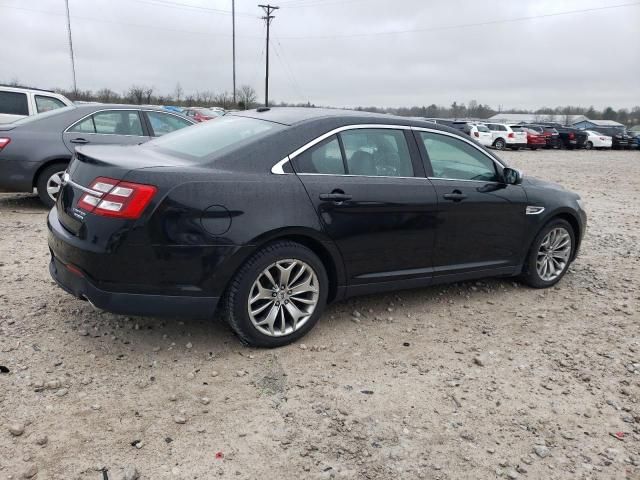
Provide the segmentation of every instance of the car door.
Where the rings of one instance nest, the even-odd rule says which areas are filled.
[[[425,169],[436,190],[438,205],[438,224],[434,254],[434,275],[466,274],[479,271],[502,269],[506,272],[520,264],[524,247],[526,198],[525,190],[520,185],[507,185],[502,180],[502,166],[482,149],[464,139],[450,133],[416,129],[415,135],[420,149],[426,161]]]
[[[342,254],[351,292],[358,291],[358,285],[378,283],[378,289],[384,288],[384,282],[390,288],[405,280],[419,280],[419,284],[427,283],[431,276],[432,258],[435,236],[436,201],[434,188],[425,177],[415,142],[408,129],[375,127],[361,128],[353,127],[328,137],[292,159],[294,169],[303,183],[328,235],[333,239]]]
[[[180,116],[168,113],[157,111],[145,110],[144,114],[146,118],[148,129],[152,137],[158,137],[192,125],[195,123]]]
[[[134,109],[108,109],[96,112],[81,119],[68,127],[63,134],[63,140],[68,149],[73,153],[76,146],[88,144],[108,144],[133,145],[142,143],[149,140],[150,136],[145,132],[139,111]]]

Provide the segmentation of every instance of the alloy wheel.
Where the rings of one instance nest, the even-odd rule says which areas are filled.
[[[64,169],[51,175],[47,181],[46,186],[47,193],[50,198],[55,202],[62,186],[64,171]]]
[[[569,232],[563,227],[556,227],[549,231],[545,236],[539,248],[536,261],[536,269],[539,276],[543,281],[551,282],[560,276],[564,271],[568,264],[572,249],[572,241]]]
[[[271,264],[261,272],[251,288],[248,300],[248,312],[252,323],[257,330],[266,335],[278,337],[288,335],[300,329],[311,317],[317,305],[319,297],[319,287],[317,274],[310,265],[300,260],[294,259],[284,259]]]

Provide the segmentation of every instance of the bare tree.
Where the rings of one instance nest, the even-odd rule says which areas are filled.
[[[99,102],[106,103],[114,103],[120,99],[120,95],[116,92],[108,88],[104,88],[97,91],[95,96]]]
[[[126,94],[127,101],[137,104],[142,104],[144,100],[146,91],[145,87],[133,85],[131,86]]]
[[[242,85],[237,93],[238,103],[239,106],[244,109],[252,108],[252,106],[256,103],[257,97],[255,90],[252,86],[248,85]]]
[[[174,99],[176,103],[180,103],[181,100],[184,92],[180,82],[177,82],[173,93],[173,99]]]
[[[224,93],[219,93],[214,95],[213,99],[213,103],[217,106],[221,107],[226,109],[227,108],[232,105],[233,101],[233,99],[231,95],[227,92],[222,92]]]

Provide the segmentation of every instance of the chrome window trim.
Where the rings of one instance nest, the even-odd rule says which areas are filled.
[[[79,123],[85,120],[89,117],[98,113],[105,112],[130,111],[141,112],[155,112],[174,116],[185,121],[185,117],[179,115],[173,112],[161,110],[157,110],[146,108],[102,108],[104,109],[97,110],[90,113],[81,118],[70,125],[63,131],[63,134],[68,133],[79,133],[89,135],[112,135],[132,137],[141,137],[156,138],[148,135],[131,135],[109,134],[102,133],[80,132],[69,132],[70,129]],[[186,120],[191,121],[191,125],[195,125],[197,123],[186,117]],[[142,127],[143,122],[140,118]]]
[[[279,175],[291,175],[296,173],[288,173],[283,170],[284,165],[289,162],[302,153],[331,136],[347,130],[364,129],[391,129],[433,133],[452,137],[462,141],[475,148],[501,169],[504,169],[506,166],[487,153],[483,148],[464,138],[459,135],[436,129],[403,125],[377,124],[356,124],[336,128],[320,136],[300,147],[271,167],[271,173]],[[361,175],[339,174],[301,173],[296,175],[317,176],[342,176],[353,177],[384,178],[426,178],[430,180],[444,180],[487,183],[502,184],[503,182],[495,181],[467,180],[451,178],[429,177],[421,177],[417,176],[409,177],[387,176],[367,176]]]
[[[384,129],[407,130],[411,130],[411,127],[404,125],[374,124],[355,124],[336,128],[320,136],[300,147],[272,166],[271,173],[279,175],[296,174],[284,172],[283,166],[305,151],[329,137],[343,131],[361,129]],[[353,175],[339,174],[336,176],[362,176],[360,175]],[[308,175],[328,175],[326,174],[305,174]],[[399,177],[388,177],[391,178],[401,178]],[[417,177],[408,177],[412,179]],[[298,175],[303,175],[302,173]]]
[[[495,181],[489,180],[482,180],[460,179],[451,178],[435,177],[426,177],[430,180],[456,181],[457,182],[473,182],[485,184],[504,184],[504,182]]]

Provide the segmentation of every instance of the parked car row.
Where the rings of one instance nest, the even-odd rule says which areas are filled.
[[[136,145],[197,123],[196,121],[183,115],[156,107],[106,104],[84,104],[68,106],[0,125],[0,192],[31,192],[35,187],[42,202],[49,207],[54,204],[62,183],[62,177],[78,145],[96,145],[110,144],[125,145]]]
[[[632,132],[620,127],[599,127],[589,130],[584,130],[569,126],[564,126],[557,123],[540,123],[536,124],[454,120],[440,119],[425,119],[434,123],[443,124],[457,129],[473,137],[482,145],[500,150],[509,149],[518,150],[525,147],[534,150],[542,148],[573,149],[607,149],[640,148],[640,132]]]

